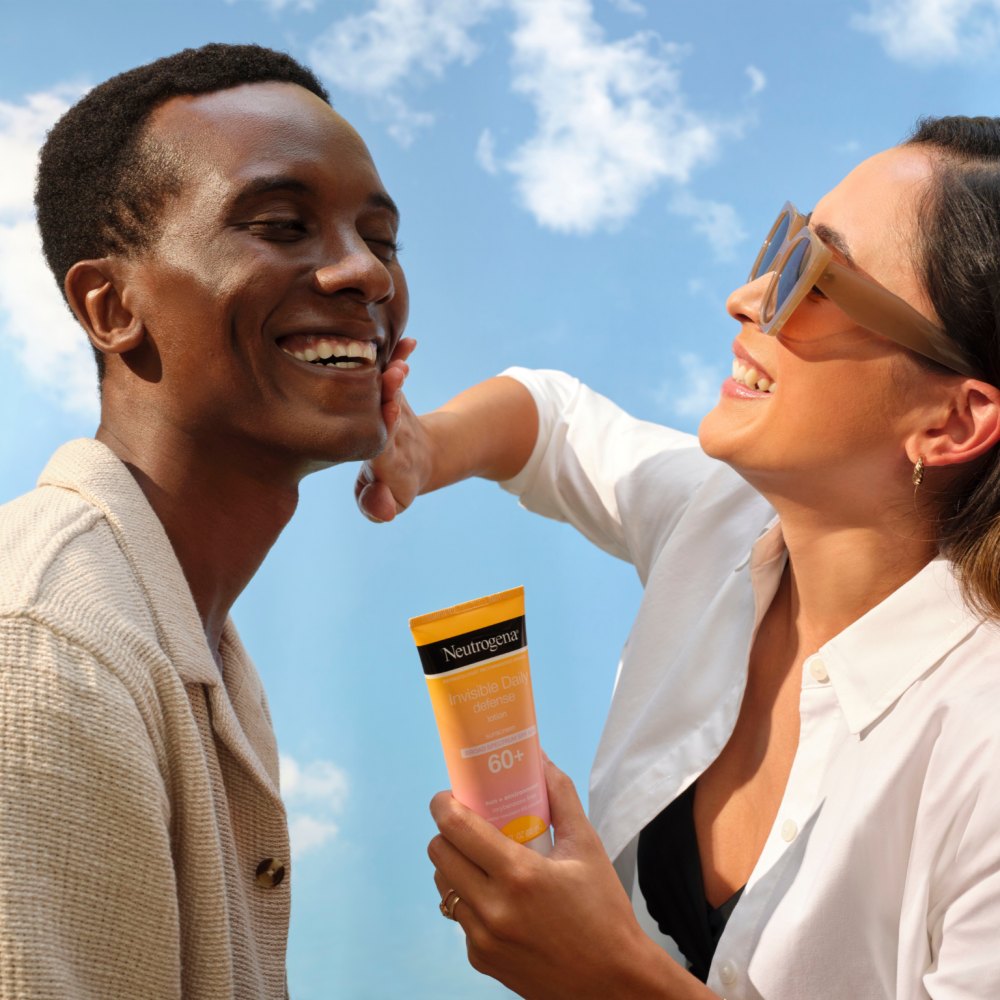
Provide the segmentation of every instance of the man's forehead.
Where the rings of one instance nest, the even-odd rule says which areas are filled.
[[[367,148],[355,130],[322,99],[296,84],[268,82],[249,84],[201,95],[182,95],[166,101],[151,116],[148,135],[155,141],[167,145],[183,156],[188,167],[201,161],[240,172],[255,162],[281,160],[291,162],[319,157],[335,160],[345,157],[372,164]]]

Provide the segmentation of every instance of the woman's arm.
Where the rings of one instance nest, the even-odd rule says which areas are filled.
[[[430,842],[428,853],[435,866],[435,881],[442,898],[454,889],[460,899],[452,911],[465,932],[470,963],[480,972],[490,975],[527,1000],[718,1000],[717,996],[650,940],[640,928],[629,900],[594,829],[587,820],[573,784],[566,775],[547,762],[546,778],[556,843],[547,859],[507,838],[485,820],[456,801],[448,791],[436,795],[430,810],[442,833]]]
[[[390,384],[395,394],[385,403],[396,407],[387,413],[388,443],[379,457],[362,465],[354,492],[361,512],[374,521],[389,521],[410,505],[415,497],[473,476],[498,481],[510,480],[520,472],[532,454],[538,432],[538,413],[531,393],[518,380],[503,376],[492,378],[461,393],[439,409],[419,417],[414,414],[402,394],[402,381],[394,375]]]

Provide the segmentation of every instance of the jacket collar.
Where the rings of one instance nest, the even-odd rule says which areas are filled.
[[[222,678],[210,651],[190,589],[162,524],[124,463],[105,445],[93,439],[77,439],[61,446],[52,457],[39,478],[37,486],[53,486],[73,491],[102,511],[122,551],[133,567],[140,582],[154,620],[159,643],[185,684],[217,685]]]
[[[857,734],[877,720],[917,681],[982,624],[965,606],[950,561],[939,555],[886,599],[824,645],[817,653],[826,667],[851,734]],[[776,517],[764,530],[742,566],[750,565],[756,589],[764,590],[765,582],[756,576],[781,572],[785,561],[775,562],[786,551],[779,521]],[[778,582],[772,581],[771,598]]]

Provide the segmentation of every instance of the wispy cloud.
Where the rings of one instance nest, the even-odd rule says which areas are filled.
[[[408,89],[421,78],[441,78],[448,66],[456,62],[469,65],[481,49],[468,32],[503,0],[376,0],[371,10],[339,20],[317,39],[310,52],[311,65],[336,87],[371,98],[374,110],[390,120],[389,132],[404,145],[411,143],[418,130],[433,123],[433,113],[412,110],[404,96],[404,81]]]
[[[896,60],[927,65],[940,64],[964,59],[979,60],[996,51],[1000,37],[1000,0],[870,0],[870,13],[853,15],[851,22],[855,28],[876,35],[889,55]]]
[[[707,363],[696,353],[684,353],[678,359],[682,374],[664,383],[657,394],[657,400],[664,409],[678,416],[700,419],[718,403],[720,387],[723,379],[722,370]]]
[[[609,42],[595,20],[590,0],[510,0],[518,22],[513,34],[514,90],[526,96],[536,108],[537,131],[507,159],[506,168],[515,175],[521,200],[541,225],[562,232],[584,233],[619,225],[636,211],[643,198],[665,179],[685,183],[695,167],[713,157],[722,129],[688,109],[680,89],[676,64],[682,50],[650,32],[640,32],[627,39]]]
[[[622,12],[638,16],[645,16],[647,12],[646,8],[635,0],[611,0],[611,3]]]
[[[311,12],[317,9],[321,0],[258,0],[264,7],[273,12],[278,13],[284,10],[289,9],[306,12]],[[238,0],[225,0],[229,4],[235,4]]]
[[[736,211],[731,205],[696,198],[686,190],[677,194],[670,203],[670,210],[676,214],[694,219],[692,226],[694,231],[706,237],[714,253],[716,260],[727,261],[734,259],[736,247],[747,238]]]
[[[322,847],[337,835],[339,828],[334,819],[340,812],[348,794],[349,784],[346,772],[330,761],[316,760],[301,766],[291,755],[283,754],[279,757],[281,790],[288,814],[289,830],[293,858],[299,858],[304,854]]]
[[[42,255],[32,201],[38,152],[47,130],[86,88],[79,86],[62,86],[27,96],[20,105],[0,101],[0,336],[27,370],[31,380],[69,411],[95,417],[99,410],[95,366],[87,338],[66,307]]]
[[[475,157],[477,162],[483,170],[490,174],[497,174],[498,168],[495,157],[495,141],[490,129],[486,127],[481,134],[477,143]]]
[[[746,69],[746,73],[750,79],[751,85],[750,95],[753,96],[765,89],[767,82],[765,74],[755,66],[749,65]]]

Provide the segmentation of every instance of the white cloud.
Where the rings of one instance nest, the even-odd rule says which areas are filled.
[[[279,758],[281,790],[288,814],[289,830],[293,858],[297,858],[308,852],[323,846],[338,834],[339,828],[332,818],[340,812],[348,794],[349,784],[346,772],[330,761],[316,760],[301,766],[291,755],[281,754]]]
[[[670,204],[670,210],[676,214],[694,219],[692,229],[706,237],[713,250],[716,260],[727,261],[734,259],[736,247],[747,237],[734,208],[726,204],[697,198],[685,191],[676,195]]]
[[[751,83],[751,96],[755,95],[765,89],[767,82],[765,74],[755,66],[750,65],[745,69]]]
[[[723,376],[716,367],[706,364],[700,356],[694,353],[685,353],[679,357],[682,375],[664,383],[656,396],[660,404],[682,417],[695,417],[699,419],[709,412],[717,404]],[[683,395],[679,394],[685,389],[688,391]]]
[[[319,4],[320,0],[259,0],[265,8],[275,13],[278,13],[287,8],[305,12],[311,12],[316,10]],[[235,4],[238,0],[225,0],[229,4]]]
[[[38,151],[48,129],[85,89],[80,86],[62,86],[26,97],[21,105],[0,101],[0,336],[27,370],[30,378],[69,411],[95,417],[99,410],[95,364],[86,336],[69,312],[42,255],[32,201]]]
[[[870,13],[866,15],[855,14],[850,21],[855,28],[878,36],[886,52],[895,60],[930,65],[969,59],[974,60],[984,58],[995,50],[1000,39],[1000,0],[870,0]]]
[[[652,32],[642,32],[623,40],[608,43],[594,17],[590,0],[510,0],[519,22],[512,36],[515,73],[512,87],[532,100],[537,114],[537,131],[505,164],[515,176],[522,201],[541,225],[562,232],[587,233],[599,228],[614,228],[635,212],[641,200],[666,178],[685,183],[694,167],[710,158],[716,150],[721,129],[686,109],[674,65],[681,50],[663,42]]]
[[[639,16],[645,16],[647,12],[644,6],[634,0],[611,0],[611,3],[622,12]]]
[[[495,158],[495,142],[490,129],[486,127],[481,134],[478,141],[475,154],[476,162],[490,175],[498,173],[498,167]]]
[[[315,41],[310,53],[311,65],[336,87],[371,98],[391,121],[390,131],[404,146],[411,142],[417,130],[432,123],[434,118],[431,113],[411,111],[402,94],[403,85],[420,76],[440,78],[449,64],[456,62],[469,65],[481,51],[469,34],[469,29],[486,17],[503,0],[375,0],[373,8],[362,14],[349,16],[335,23]]]

